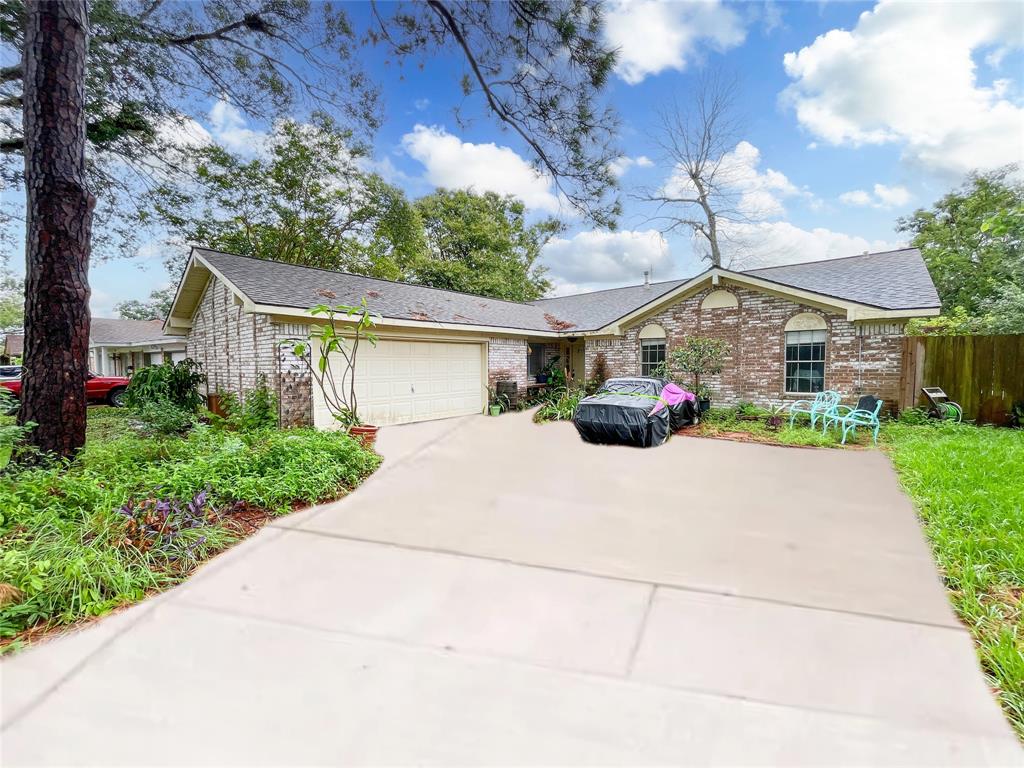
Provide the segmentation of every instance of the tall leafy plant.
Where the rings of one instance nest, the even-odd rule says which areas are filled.
[[[144,368],[134,373],[125,392],[124,401],[129,408],[138,409],[150,402],[163,402],[189,412],[195,412],[204,401],[198,387],[205,381],[205,376],[201,371],[201,364],[189,358],[178,362],[169,362]]]
[[[305,339],[291,339],[283,342],[306,366],[314,382],[323,394],[326,405],[332,416],[346,431],[352,427],[360,425],[356,387],[357,357],[361,342],[365,341],[375,346],[378,338],[372,331],[375,322],[364,297],[357,306],[321,304],[309,310],[312,315],[325,317],[326,323],[312,326]],[[332,300],[336,296],[328,291],[322,291],[321,295]],[[340,363],[332,366],[332,358]]]
[[[682,344],[673,350],[669,357],[667,368],[673,374],[691,381],[694,392],[702,398],[709,394],[706,386],[702,386],[701,377],[721,373],[725,358],[732,350],[725,340],[694,336],[686,338]]]

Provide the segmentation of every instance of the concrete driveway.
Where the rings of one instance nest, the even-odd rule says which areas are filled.
[[[569,424],[534,426],[526,414],[389,428],[380,435],[385,467],[349,498],[286,518],[207,566],[184,586],[82,632],[31,650],[3,664],[3,764],[815,764],[1020,764],[1022,754],[978,670],[970,638],[953,617],[911,508],[883,454],[871,451],[799,450],[682,437],[652,451],[582,445]]]

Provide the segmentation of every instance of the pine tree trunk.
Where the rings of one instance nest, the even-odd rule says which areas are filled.
[[[84,86],[88,23],[86,0],[28,0],[24,53],[24,122],[27,205],[25,349],[20,423],[36,422],[30,440],[44,452],[70,457],[84,444],[86,420],[85,382],[88,371],[88,345],[90,329],[88,270],[92,216],[95,200],[86,187]]]

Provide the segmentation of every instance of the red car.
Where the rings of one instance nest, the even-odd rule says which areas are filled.
[[[128,377],[110,376],[98,376],[89,372],[85,385],[88,401],[96,403],[106,403],[113,406],[119,407],[123,404],[122,399],[129,382]],[[0,380],[0,386],[4,387],[13,393],[16,397],[20,399],[22,384],[21,378],[5,380]]]

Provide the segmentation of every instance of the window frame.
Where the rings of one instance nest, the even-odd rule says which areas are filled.
[[[825,382],[828,353],[828,329],[784,330],[783,341],[783,390],[786,395],[801,396],[814,395],[826,389]],[[798,372],[801,365],[808,365],[812,367],[812,373],[810,377],[797,375],[790,377],[790,365],[796,365]],[[802,380],[810,381],[808,390],[790,389],[791,378],[794,384]],[[820,366],[820,389],[814,389],[815,377],[813,373],[816,366]],[[790,359],[790,348],[796,349],[796,359]],[[791,343],[791,334],[798,337],[795,343]],[[815,354],[817,346],[820,346],[820,358]],[[802,352],[806,348],[806,358]],[[806,334],[808,340],[802,340]]]
[[[667,339],[663,337],[659,338],[640,338],[640,376],[650,376],[654,375],[650,368],[655,368],[659,365],[664,364],[667,359]],[[658,362],[654,363],[647,359],[647,351],[656,347],[660,347],[661,358]]]

